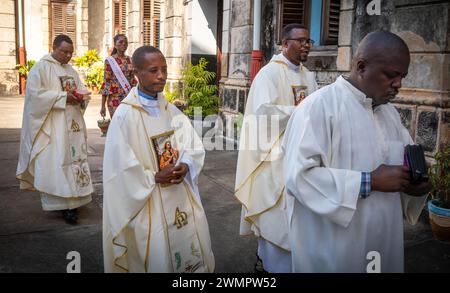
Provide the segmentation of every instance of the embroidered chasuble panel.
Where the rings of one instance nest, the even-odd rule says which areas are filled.
[[[167,229],[167,236],[173,271],[177,273],[196,273],[209,272],[206,266],[194,217],[195,196],[186,181],[179,184],[158,184],[163,214]],[[159,118],[151,118],[147,116],[144,118],[144,122],[153,152],[154,160],[157,166],[157,171],[161,170],[170,164],[176,165],[180,160],[184,153],[176,138],[176,130],[171,129],[170,124],[163,120],[171,118],[170,113],[163,112]]]
[[[81,111],[80,105],[75,105],[67,104],[65,111],[68,140],[68,148],[67,152],[69,155],[69,160],[74,178],[74,180],[78,194],[87,194],[91,188],[91,176],[87,158],[87,151],[86,132],[84,120]],[[76,83],[73,77],[69,76],[60,76],[62,90],[68,92],[76,90]]]

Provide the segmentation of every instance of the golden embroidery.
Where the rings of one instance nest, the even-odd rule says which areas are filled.
[[[174,225],[176,225],[177,229],[179,229],[188,224],[187,217],[187,213],[185,212],[180,212],[179,208],[177,207],[175,214],[175,218]]]
[[[73,119],[72,118],[71,126],[71,130],[74,132],[79,132],[80,130],[79,124]]]
[[[198,269],[199,269],[202,263],[200,261],[193,265],[191,265],[189,261],[187,262],[186,263],[185,272],[188,273],[193,273]]]
[[[79,164],[74,164],[75,170],[76,179],[76,183],[81,187],[85,187],[89,185],[90,182],[89,169],[87,162],[82,162],[80,159],[77,163]]]

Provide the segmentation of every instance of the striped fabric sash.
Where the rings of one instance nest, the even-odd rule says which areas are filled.
[[[121,86],[125,92],[125,94],[128,94],[131,89],[131,86],[127,79],[123,73],[119,65],[116,61],[114,57],[110,56],[105,59],[109,62],[109,63],[113,72],[118,80]]]

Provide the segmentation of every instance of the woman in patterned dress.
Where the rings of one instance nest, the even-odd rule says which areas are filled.
[[[102,101],[100,114],[104,117],[106,114],[105,104],[107,103],[108,110],[111,118],[113,117],[114,112],[117,108],[122,100],[126,97],[131,88],[125,89],[114,72],[108,58],[105,60],[104,73],[104,82],[101,87]],[[132,87],[138,83],[134,77],[131,58],[124,54],[128,46],[128,41],[126,36],[122,34],[119,34],[114,37],[114,48],[111,55],[119,66],[128,83]]]

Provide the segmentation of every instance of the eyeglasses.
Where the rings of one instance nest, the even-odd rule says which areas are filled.
[[[295,39],[291,38],[286,40],[291,40],[299,42],[300,44],[304,46],[304,45],[309,44],[311,47],[314,43],[314,40],[310,39],[301,38]]]

